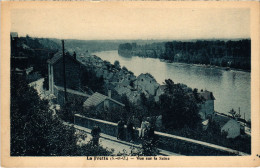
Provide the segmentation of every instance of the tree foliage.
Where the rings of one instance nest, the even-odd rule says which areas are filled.
[[[221,40],[209,40],[185,41],[172,41],[142,45],[134,45],[130,43],[120,44],[118,50],[119,54],[123,55],[127,54],[132,55],[143,57],[157,58],[164,59],[170,61],[200,64],[208,64],[220,66],[229,66],[235,68],[239,68],[247,70],[250,70],[251,46],[251,40],[247,39],[241,40],[231,40],[227,41]]]
[[[91,149],[88,145],[83,148],[76,145],[78,139],[75,135],[75,129],[72,127],[64,125],[62,120],[49,109],[48,101],[40,99],[36,91],[31,87],[29,87],[27,82],[25,81],[24,76],[12,74],[11,79],[11,152],[11,156],[67,156],[90,155],[107,155],[111,154],[101,147],[96,147],[99,149]]]
[[[116,69],[120,69],[121,68],[120,64],[118,60],[117,59],[114,63],[114,65]]]
[[[104,86],[104,79],[101,75],[101,77],[97,77],[94,71],[90,69],[87,69],[85,68],[82,73],[81,76],[81,85],[83,88],[88,94],[89,90],[89,87],[92,91],[97,92],[104,94],[105,91]]]
[[[166,129],[175,128],[177,129],[182,128],[185,126],[192,127],[196,127],[197,125],[200,121],[201,120],[198,113],[199,109],[195,99],[193,95],[189,94],[182,88],[180,84],[173,84],[173,82],[169,79],[164,82],[167,84],[167,88],[165,90],[165,94],[161,95],[160,98],[160,104],[162,111],[162,117],[163,123]]]

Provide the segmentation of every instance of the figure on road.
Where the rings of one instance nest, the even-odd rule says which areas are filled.
[[[96,126],[94,126],[91,132],[92,138],[93,147],[94,146],[98,146],[99,142],[100,135],[101,131],[100,127]]]
[[[127,123],[127,141],[133,142],[134,138],[134,127],[133,129],[134,125],[133,122],[131,118],[130,117]]]
[[[117,139],[123,140],[124,138],[123,139],[124,135],[124,123],[122,119],[118,122],[118,130]]]

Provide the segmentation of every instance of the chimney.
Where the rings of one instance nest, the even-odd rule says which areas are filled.
[[[108,97],[111,98],[111,90],[108,90]]]

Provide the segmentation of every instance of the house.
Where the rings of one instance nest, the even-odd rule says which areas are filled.
[[[122,96],[122,95],[126,95],[130,102],[135,103],[140,103],[140,96],[142,92],[140,91],[142,90],[137,90],[133,89],[130,85],[127,85],[127,86],[121,83],[117,83],[115,89],[115,90],[118,94]],[[148,94],[146,93],[145,93],[146,95]]]
[[[64,77],[63,60],[63,56],[61,52],[57,52],[52,58],[47,61],[48,65],[49,88],[51,94],[52,93],[53,95],[54,91],[54,85],[62,87],[64,86]],[[80,78],[83,66],[75,57],[71,56],[68,54],[66,54],[65,57],[65,65],[66,83],[66,87],[70,89],[77,90],[79,90],[80,86]]]
[[[125,105],[111,98],[111,91],[108,91],[108,96],[106,96],[97,92],[96,92],[91,96],[83,103],[83,107],[87,109],[93,107],[97,110],[99,111],[110,110],[110,109],[124,107]]]
[[[202,91],[198,93],[201,98],[203,98],[204,102],[199,105],[200,106],[200,110],[199,113],[201,117],[202,120],[208,119],[213,117],[214,115],[214,104],[215,96],[214,98],[213,93],[206,90],[204,92],[202,89]]]
[[[159,85],[151,74],[147,73],[145,74],[141,73],[143,74],[140,74],[134,82],[135,88],[135,89],[139,90],[140,89],[147,92],[149,95],[153,95],[154,96],[156,92],[156,90],[159,86]]]
[[[240,123],[237,120],[230,117],[219,114],[215,114],[214,116],[214,120],[217,124],[218,125],[220,126],[221,132],[222,133],[227,133],[226,138],[235,138],[240,135],[241,131],[241,127],[242,127]]]
[[[224,132],[227,133],[226,139],[227,138],[233,138],[231,139],[238,137],[240,135],[240,131],[241,127],[239,123],[235,120],[234,119],[230,119],[222,128],[221,126],[221,132],[224,133]]]
[[[126,74],[122,75],[119,81],[119,83],[125,86],[129,86],[133,85],[133,83],[136,79],[137,78],[133,75],[129,74]]]
[[[165,92],[165,90],[167,86],[165,85],[160,85],[156,90],[156,94],[154,98],[156,102],[158,102],[161,95],[163,95]]]

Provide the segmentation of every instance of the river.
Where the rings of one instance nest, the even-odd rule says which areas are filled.
[[[117,50],[107,51],[92,53],[99,57],[112,63],[117,59],[120,63],[121,67],[125,66],[129,70],[133,72],[137,76],[143,73],[149,73],[154,76],[158,83],[162,84],[164,80],[170,78],[176,83],[182,83],[192,88],[198,88],[198,90],[205,89],[212,91],[215,98],[215,111],[227,114],[233,108],[238,112],[239,106],[240,108],[241,115],[244,119],[244,112],[246,120],[250,119],[251,113],[250,93],[251,89],[251,73],[249,72],[240,71],[232,70],[228,71],[218,68],[209,68],[201,66],[189,64],[179,63],[172,63],[162,62],[158,59],[137,57],[138,56],[128,57],[123,57],[118,54]]]

